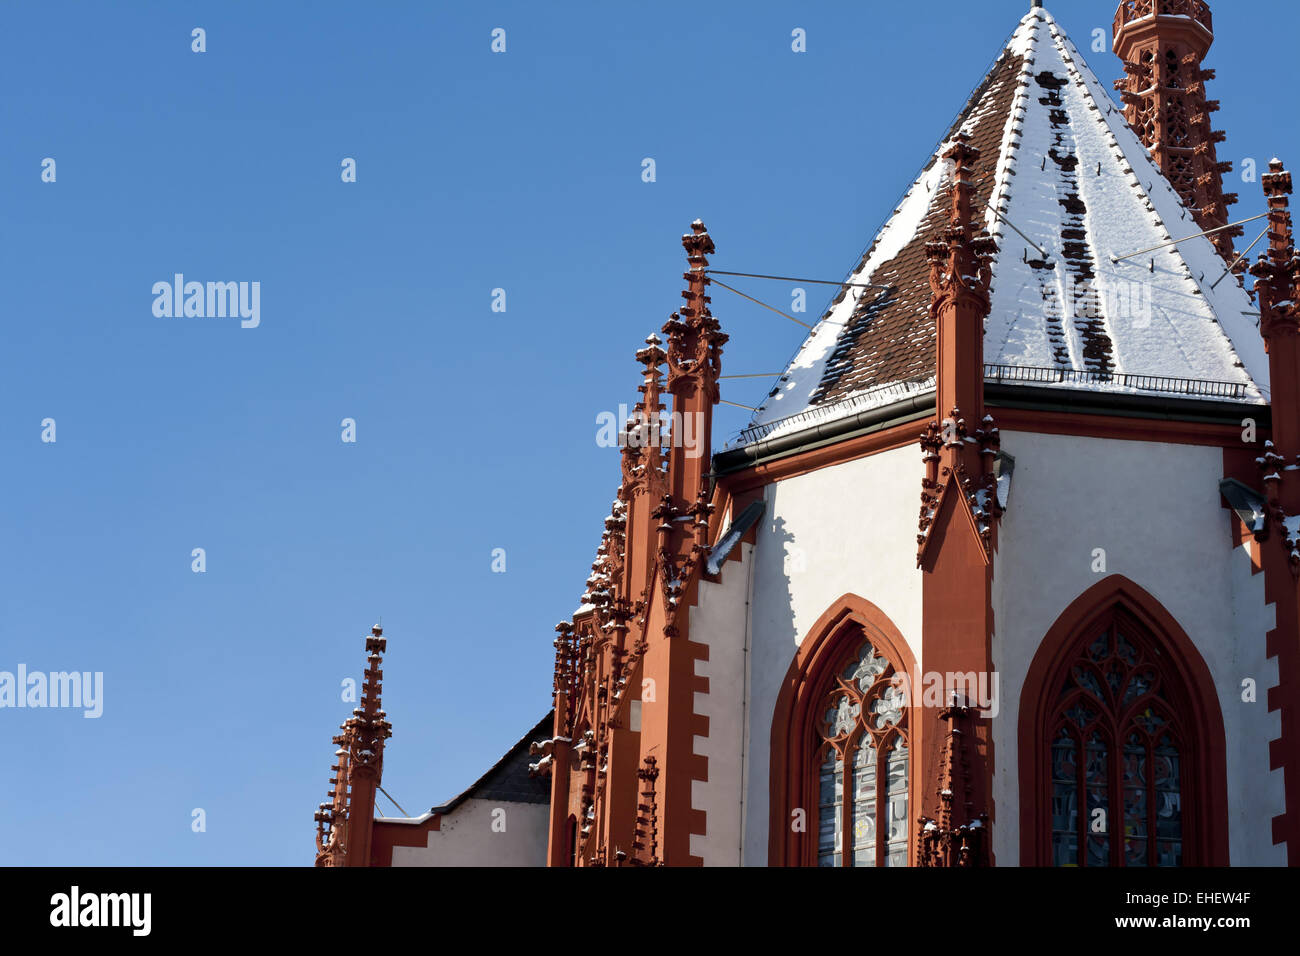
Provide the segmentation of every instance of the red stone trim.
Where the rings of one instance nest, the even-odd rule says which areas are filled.
[[[986,568],[992,563],[991,549],[985,543],[979,526],[963,491],[957,485],[959,478],[952,477],[945,483],[934,506],[935,516],[930,526],[933,530],[920,545],[916,565],[928,573],[934,570],[939,546],[931,549],[931,542],[942,538],[945,531],[951,529],[950,520],[955,520],[969,530],[978,547],[980,558],[979,567]],[[960,511],[965,518],[949,518],[952,511]],[[951,500],[951,511],[947,510]]]
[[[851,461],[914,444],[925,422],[917,420],[815,449],[797,453],[729,474],[720,480],[738,500],[742,500],[744,493],[775,482],[800,476],[827,467]]]
[[[1012,431],[1109,439],[1232,448],[1241,447],[1241,426],[1105,415],[1078,414],[1004,407],[989,401],[990,408],[996,408],[997,424],[1003,433]],[[886,429],[760,464],[722,477],[718,483],[739,501],[745,501],[744,495],[769,484],[914,444],[925,422],[912,421]],[[1262,409],[1243,404],[1242,419],[1256,417]],[[1261,425],[1259,429],[1260,443],[1270,437],[1270,429]]]
[[[414,823],[408,823],[393,821],[374,821],[370,866],[375,867],[392,867],[393,848],[400,846],[424,848],[428,846],[428,834],[440,830],[442,814],[430,814],[427,819]]]
[[[1053,709],[1052,690],[1074,657],[1082,633],[1118,603],[1153,635],[1162,650],[1169,655],[1171,669],[1181,681],[1185,702],[1193,780],[1196,788],[1195,812],[1185,817],[1185,865],[1228,866],[1229,860],[1225,731],[1215,688],[1205,661],[1176,620],[1153,596],[1123,575],[1108,576],[1079,595],[1053,623],[1035,655],[1020,696],[1019,733],[1020,831],[1020,859],[1023,866],[1050,866],[1050,806],[1047,720]]]
[[[813,626],[797,650],[778,695],[772,723],[769,784],[769,864],[775,866],[815,866],[817,827],[817,767],[813,759],[821,744],[815,737],[816,710],[835,670],[853,649],[858,628],[894,666],[895,672],[914,682],[918,675],[915,659],[906,640],[887,615],[875,605],[856,594],[847,594],[834,602]],[[909,720],[909,817],[915,817],[919,802],[918,770],[920,763],[922,722]],[[793,809],[802,808],[807,812],[804,833],[792,833],[790,823]],[[909,863],[914,862],[915,842],[909,838]]]
[[[1145,441],[1230,448],[1240,447],[1242,430],[1239,424],[1230,425],[1098,415],[1085,415],[1057,412],[999,407],[997,411],[998,424],[1004,433],[1014,431],[1132,441]],[[1257,406],[1242,405],[1242,419],[1257,417],[1261,409]],[[1261,442],[1268,437],[1268,429],[1260,428]]]

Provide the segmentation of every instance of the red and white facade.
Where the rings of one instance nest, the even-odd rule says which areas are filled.
[[[1214,38],[1209,9],[1201,0],[1126,0],[1115,17],[1115,45],[1129,72],[1116,105],[1048,12],[1035,5],[738,442],[694,459],[656,423],[691,416],[709,449],[725,337],[711,307],[712,237],[699,221],[683,239],[687,265],[681,310],[638,353],[641,402],[623,441],[621,479],[579,611],[557,628],[553,724],[531,745],[534,774],[550,788],[515,862],[572,865],[1283,865],[1300,863],[1300,483],[1300,277],[1286,204],[1291,179],[1278,163],[1262,181],[1270,206],[1268,249],[1247,281],[1228,216],[1201,62]],[[432,840],[392,864],[441,862]]]

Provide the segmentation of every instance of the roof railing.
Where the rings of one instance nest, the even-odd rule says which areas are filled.
[[[811,424],[827,419],[838,418],[858,408],[874,407],[881,404],[880,399],[887,397],[901,398],[934,388],[935,380],[932,376],[928,378],[898,382],[876,387],[834,403],[812,406],[796,414],[764,423],[752,425],[742,430],[735,439],[727,442],[726,448],[748,445],[767,437],[777,430],[795,424]]]
[[[1241,400],[1248,397],[1248,385],[1241,383],[1181,378],[1141,374],[1133,374],[1059,367],[1038,367],[985,364],[985,381],[1042,384],[1090,384],[1109,385],[1149,392]]]
[[[985,364],[985,382],[1039,385],[1100,385],[1131,389],[1138,392],[1245,401],[1251,397],[1248,384],[1244,383],[1054,367],[1017,366],[998,364]],[[876,387],[837,402],[813,406],[793,415],[746,427],[733,439],[725,444],[727,448],[750,445],[792,425],[811,425],[821,421],[840,418],[851,412],[888,404],[881,399],[902,398],[927,391],[935,386],[935,378],[931,376]]]

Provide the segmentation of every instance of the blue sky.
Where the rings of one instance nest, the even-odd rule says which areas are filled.
[[[332,734],[350,710],[339,685],[363,670],[363,635],[381,615],[389,643],[383,701],[396,730],[386,755],[384,787],[414,814],[446,800],[472,781],[549,709],[552,626],[576,607],[618,479],[617,452],[596,445],[597,415],[636,401],[635,347],[680,303],[683,231],[700,216],[717,242],[716,268],[839,280],[853,265],[1029,5],[1027,0],[964,2],[917,4],[846,2],[681,4],[7,3],[0,7],[1,265],[6,311],[0,361],[0,445],[5,477],[0,519],[0,669],[103,671],[104,715],[94,721],[73,710],[0,709],[7,773],[0,795],[0,864],[310,864],[313,813],[326,793]],[[1219,3],[1211,95],[1222,100],[1223,159],[1300,157],[1287,106],[1292,70],[1259,44],[1300,27],[1300,10],[1283,0]],[[729,334],[725,373],[778,372],[802,339],[799,327],[717,289],[713,309]],[[151,286],[179,272],[196,281],[259,281],[261,326],[244,330],[236,319],[155,318]],[[1121,74],[1113,54],[1086,52],[1115,12],[1109,0],[1048,4],[1104,82]],[[1258,183],[1232,184],[1242,218],[1263,210]],[[722,407],[715,428],[719,440],[739,430],[749,413]],[[741,380],[723,397],[755,406],[766,383]],[[788,307],[789,285],[746,283],[746,291]],[[357,160],[357,183],[339,181],[343,157]],[[807,30],[807,53],[790,51],[792,29]],[[207,53],[191,52],[192,28],[206,29]],[[810,320],[832,291],[811,287]],[[43,158],[56,159],[57,182],[41,182]],[[506,573],[492,573],[492,549],[506,549]],[[506,29],[506,53],[490,52],[495,27]],[[341,441],[342,419],[356,420],[357,442]],[[40,441],[44,418],[56,420],[57,442]],[[643,158],[655,159],[657,182],[641,181]],[[506,289],[506,312],[492,312],[492,289]],[[191,550],[202,547],[208,569],[192,573]],[[205,810],[206,832],[191,831],[193,809]]]

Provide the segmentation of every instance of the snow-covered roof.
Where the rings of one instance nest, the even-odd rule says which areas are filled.
[[[1188,396],[1262,403],[1268,390],[1268,366],[1251,299],[1207,238],[1189,239],[1131,259],[1122,257],[1192,235],[1202,230],[1082,57],[1046,9],[1034,8],[1023,20],[961,115],[847,281],[886,289],[846,288],[814,328],[774,390],[754,416],[749,436],[800,430],[811,416],[820,421],[895,401],[899,393],[933,389],[935,343],[925,247],[946,224],[946,164],[940,157],[960,130],[982,151],[975,172],[977,206],[998,243],[985,336],[985,359],[990,380],[1074,389],[1140,394],[1176,391]]]

